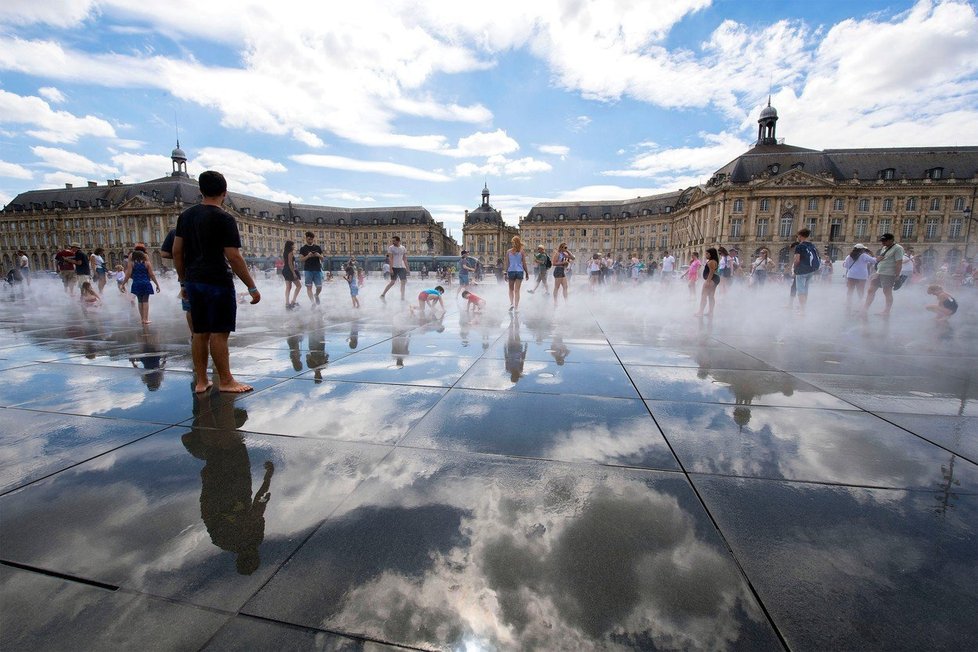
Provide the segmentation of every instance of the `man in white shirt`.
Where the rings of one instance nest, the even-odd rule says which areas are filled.
[[[28,287],[30,284],[30,273],[29,260],[25,252],[21,250],[17,252],[18,264],[19,270],[22,277],[27,283]]]
[[[675,263],[675,257],[671,255],[668,251],[666,251],[661,262],[661,282],[668,283],[673,279],[673,275]]]
[[[402,246],[399,236],[392,237],[392,243],[388,248],[388,253],[391,265],[390,280],[380,296],[381,300],[385,300],[385,296],[388,290],[400,279],[400,288],[401,300],[405,301],[405,292],[407,276],[407,260],[406,255],[407,251],[406,247]]]

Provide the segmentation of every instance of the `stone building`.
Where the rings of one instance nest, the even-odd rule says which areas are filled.
[[[812,150],[785,144],[776,138],[777,111],[770,104],[761,111],[756,145],[720,169],[704,184],[690,190],[682,210],[676,213],[676,241],[682,258],[688,261],[689,253],[712,243],[737,246],[745,257],[764,246],[781,262],[786,261],[796,232],[805,226],[812,231],[812,240],[834,259],[843,258],[857,241],[875,248],[882,233],[893,232],[900,243],[913,248],[926,267],[946,262],[954,264],[963,257],[978,186],[978,147],[933,147]]]
[[[482,202],[479,207],[471,211],[465,211],[463,227],[463,246],[485,266],[493,265],[511,245],[512,237],[519,234],[519,229],[504,223],[501,212],[493,208],[489,201],[490,193],[486,184],[482,191]]]
[[[110,179],[104,186],[92,181],[85,187],[33,190],[19,194],[0,211],[0,258],[5,269],[10,268],[16,251],[24,250],[30,259],[32,269],[53,269],[55,253],[73,241],[79,241],[87,252],[103,247],[110,263],[122,260],[137,243],[146,243],[156,266],[161,264],[157,249],[181,212],[201,199],[198,184],[186,171],[187,157],[179,145],[171,154],[173,170],[169,176],[141,183],[126,184]],[[237,220],[245,258],[259,263],[281,254],[286,240],[302,243],[305,230],[313,231],[327,255],[348,255],[383,254],[392,236],[399,235],[411,255],[458,255],[459,248],[440,222],[436,222],[425,208],[418,206],[378,208],[343,208],[275,202],[229,191],[225,207]]]
[[[953,265],[966,255],[972,256],[978,231],[973,212],[978,188],[978,146],[814,150],[785,144],[776,137],[777,111],[769,105],[760,112],[757,143],[749,150],[715,172],[707,183],[673,193],[621,201],[546,203],[535,205],[520,222],[520,232],[528,245],[544,244],[549,250],[557,242],[566,240],[574,253],[612,253],[615,258],[637,252],[641,258],[658,258],[669,248],[681,262],[689,262],[691,252],[719,244],[739,248],[742,259],[749,259],[763,245],[782,263],[788,259],[789,246],[798,230],[807,226],[813,233],[812,240],[836,259],[843,258],[855,242],[875,247],[881,233],[892,232],[930,268],[945,262]]]
[[[684,191],[624,200],[593,202],[548,202],[535,205],[528,214],[520,220],[520,235],[530,250],[542,244],[548,252],[554,251],[560,243],[566,242],[570,251],[576,256],[578,267],[584,267],[585,258],[596,252],[625,260],[634,255],[644,260],[654,258],[672,247],[673,237],[674,213],[679,205]]]

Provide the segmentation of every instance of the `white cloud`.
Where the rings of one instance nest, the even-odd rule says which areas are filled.
[[[172,171],[172,161],[168,156],[148,154],[122,153],[113,156],[112,161],[121,171],[120,179],[125,183],[134,183],[146,181],[169,175]]]
[[[304,165],[360,172],[380,174],[424,181],[441,182],[446,182],[452,179],[443,174],[406,165],[382,161],[366,161],[341,156],[327,155],[303,154],[290,157],[293,161]]]
[[[64,103],[66,100],[65,96],[57,88],[51,87],[43,87],[38,89],[39,95],[47,100],[51,103],[57,104]]]
[[[570,130],[574,132],[580,132],[586,129],[592,120],[589,116],[581,115],[568,120],[567,123]]]
[[[55,187],[64,186],[67,182],[77,187],[82,187],[86,185],[88,178],[68,172],[60,171],[43,174],[43,182],[46,187]]]
[[[664,175],[673,176],[682,172],[690,172],[701,177],[708,175],[749,148],[749,144],[734,135],[725,132],[718,134],[701,133],[700,136],[706,144],[698,147],[661,148],[654,143],[643,143],[638,146],[650,146],[649,151],[645,151],[634,157],[627,169],[609,170],[601,172],[605,176],[615,176],[649,178],[658,178]]]
[[[18,164],[0,160],[0,177],[3,177],[28,180],[33,178],[32,172],[24,166]]]
[[[301,202],[302,198],[293,194],[272,189],[266,184],[266,174],[285,173],[287,169],[283,164],[267,159],[259,158],[237,150],[222,148],[201,148],[188,164],[188,172],[195,175],[207,169],[219,170],[228,179],[229,189],[233,192],[237,192],[282,202],[286,201]]]
[[[375,203],[376,199],[371,196],[352,191],[345,191],[338,190],[326,192],[313,198],[315,201],[334,202],[369,203]]]
[[[0,23],[18,25],[26,25],[38,23],[43,23],[56,27],[70,27],[76,25],[98,9],[96,0],[46,0],[39,2],[35,0],[5,0],[0,6]]]
[[[778,134],[792,143],[818,148],[964,144],[978,140],[978,112],[974,108],[978,87],[973,74],[978,67],[978,17],[973,6],[956,2],[933,3],[922,1],[906,12],[886,21],[875,16],[860,20],[850,19],[831,27],[818,47],[803,85],[780,90],[772,100],[779,113]]]
[[[493,132],[477,132],[469,136],[460,138],[456,148],[438,151],[440,153],[457,157],[485,157],[512,153],[519,149],[519,144],[507,134],[505,130],[499,129]]]
[[[561,160],[565,160],[571,150],[568,146],[560,145],[539,145],[537,148],[541,153],[553,155],[560,157]]]
[[[78,117],[66,111],[54,111],[44,99],[31,96],[22,96],[0,89],[0,124],[27,124],[39,129],[29,129],[27,133],[36,138],[54,143],[75,143],[80,138],[86,136],[107,137],[112,138],[116,136],[114,128],[106,121],[93,116]]]
[[[117,170],[113,166],[97,163],[82,155],[59,148],[54,148],[42,146],[35,146],[30,149],[41,161],[47,167],[56,168],[62,172],[91,175],[95,176],[116,174]]]
[[[552,166],[547,162],[537,160],[531,157],[526,157],[518,159],[510,159],[500,155],[488,157],[483,165],[468,162],[457,165],[455,171],[455,177],[467,177],[475,175],[510,177],[528,175],[551,170]]]

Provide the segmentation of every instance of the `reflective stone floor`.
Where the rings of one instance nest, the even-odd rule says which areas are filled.
[[[450,295],[443,320],[423,320],[394,298],[381,305],[368,281],[361,311],[353,311],[343,287],[327,286],[322,309],[285,310],[274,282],[259,306],[239,306],[239,329],[231,338],[232,368],[254,393],[192,395],[188,336],[172,282],[151,303],[153,323],[142,327],[122,297],[108,295],[101,311],[84,315],[54,285],[36,281],[27,300],[0,300],[0,649],[439,649],[466,650],[707,649],[970,649],[978,638],[978,388],[975,295],[957,297],[963,308],[948,328],[937,328],[923,311],[924,291],[912,285],[898,295],[898,310],[890,320],[848,318],[840,287],[816,285],[806,318],[784,309],[779,287],[760,294],[736,288],[720,301],[716,320],[695,321],[685,289],[651,285],[593,294],[573,284],[570,304],[554,311],[547,296],[524,295],[521,313],[510,316],[502,286],[479,288],[490,304],[482,315],[471,315]]]

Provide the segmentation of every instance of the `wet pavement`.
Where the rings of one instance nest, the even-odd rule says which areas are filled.
[[[472,316],[450,297],[443,320],[421,320],[397,301],[369,302],[355,313],[339,287],[327,287],[323,309],[286,312],[272,296],[257,307],[240,306],[238,332],[231,337],[232,368],[254,393],[193,395],[187,326],[168,291],[153,300],[153,323],[142,327],[121,301],[86,316],[55,292],[54,300],[0,303],[0,649],[317,649],[321,650],[698,649],[968,649],[978,640],[978,355],[973,343],[977,312],[964,301],[952,329],[935,329],[925,315],[861,324],[832,310],[830,291],[814,297],[807,320],[748,296],[721,301],[721,321],[696,321],[684,290],[641,286],[600,297],[572,285],[572,304],[554,311],[545,295],[525,296],[520,314],[507,314],[502,287],[480,289],[490,308]]]

